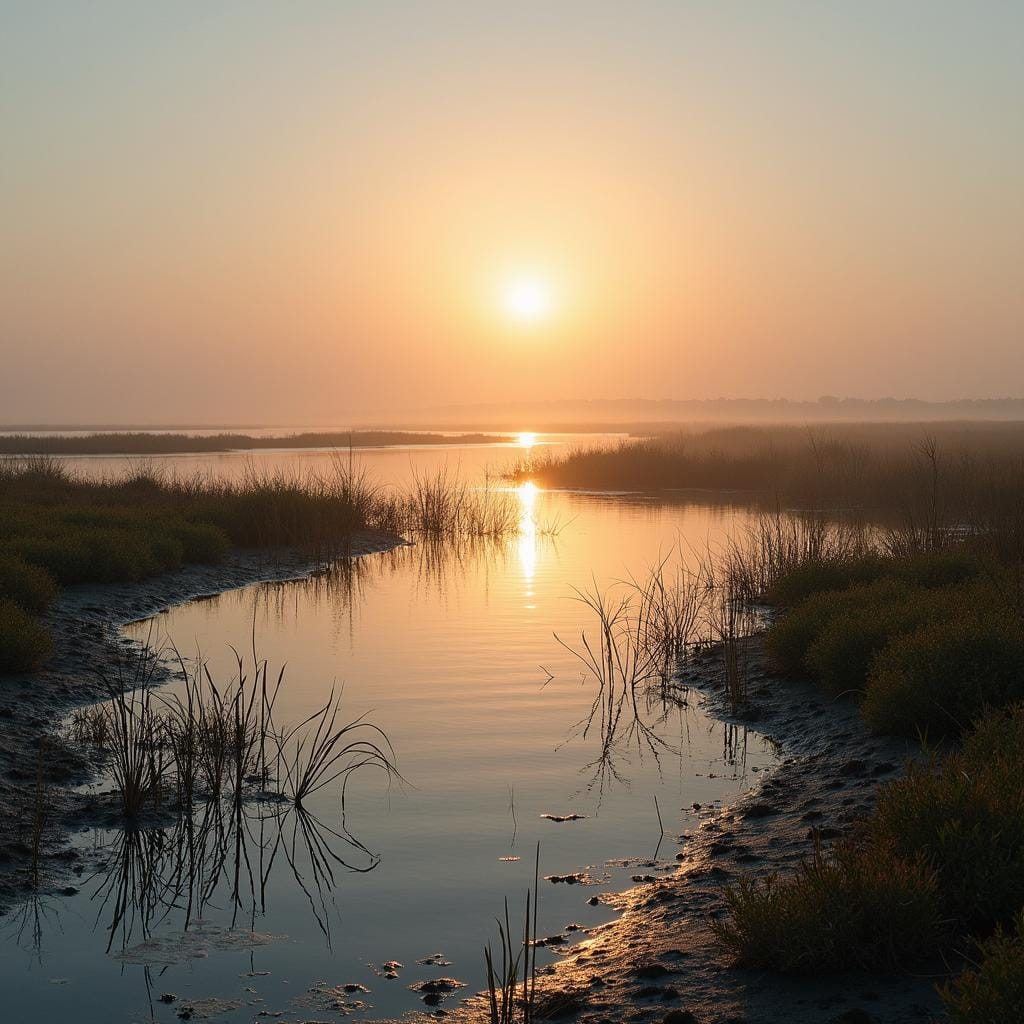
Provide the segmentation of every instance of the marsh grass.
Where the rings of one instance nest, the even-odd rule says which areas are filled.
[[[995,934],[985,941],[975,943],[972,951],[976,959],[969,959],[969,964],[958,976],[942,986],[939,990],[950,1024],[974,1024],[1018,1020],[1024,1002],[1024,910],[1017,914],[1013,929],[999,928]]]
[[[53,600],[58,585],[136,581],[192,563],[217,563],[231,547],[271,551],[288,549],[324,566],[348,559],[356,533],[367,530],[437,545],[510,537],[520,529],[520,509],[514,495],[487,487],[471,487],[449,469],[416,477],[407,489],[381,487],[350,459],[336,455],[327,470],[298,473],[259,470],[251,464],[235,479],[175,475],[141,462],[120,475],[97,480],[75,475],[60,461],[46,457],[0,461],[0,519],[4,527],[0,542],[0,673],[38,669],[51,651],[48,631],[31,617],[40,615]]]
[[[711,923],[715,934],[740,964],[790,972],[889,968],[904,969],[935,954],[944,932],[934,871],[922,861],[880,856],[878,848],[846,842],[826,851],[817,842],[811,856],[793,876],[783,878],[773,875],[761,880],[744,879],[726,891],[727,915]]]
[[[886,509],[909,527],[906,536],[925,546],[944,543],[949,528],[1018,501],[1024,446],[1024,426],[1018,422],[923,422],[919,423],[851,423],[812,427],[786,426],[732,426],[672,433],[622,442],[612,447],[580,447],[564,455],[534,453],[517,468],[517,475],[548,486],[600,489],[687,489],[728,492],[729,500],[769,510],[778,507],[824,510]]]
[[[1024,752],[1024,707],[1007,712],[988,712],[967,738],[962,749],[909,767],[906,776],[881,787],[874,812],[859,827],[854,836],[826,851],[816,844],[812,857],[794,875],[758,881],[745,878],[727,891],[728,914],[714,925],[721,942],[744,964],[788,971],[905,968],[945,950],[952,951],[964,935],[983,937],[1009,924],[1024,901],[1024,781],[1020,769]]]
[[[400,778],[395,763],[394,751],[385,733],[362,716],[338,727],[341,697],[332,690],[330,697],[324,705],[298,724],[274,736],[277,752],[276,762],[281,780],[281,791],[299,807],[314,794],[338,779],[344,780],[341,788],[343,808],[348,780],[353,773],[368,767],[380,769],[390,778]]]
[[[532,889],[526,891],[522,944],[516,942],[510,921],[508,898],[504,902],[504,920],[497,919],[499,938],[498,956],[489,942],[484,947],[487,987],[487,995],[490,1024],[531,1024],[535,1020],[536,1002],[536,977],[537,919],[539,887],[539,862],[540,848],[538,842],[535,860],[535,875]]]
[[[253,652],[250,660],[236,653],[236,673],[226,682],[216,683],[202,657],[187,660],[174,648],[163,652],[148,645],[120,659],[115,677],[106,680],[109,700],[72,716],[67,731],[70,740],[91,745],[105,758],[121,809],[128,820],[138,820],[145,811],[158,811],[167,794],[174,793],[176,810],[189,814],[197,803],[205,801],[241,803],[254,797],[284,798],[299,807],[313,795],[341,778],[342,814],[347,780],[359,770],[372,767],[382,770],[391,778],[400,779],[394,753],[385,733],[362,716],[346,723],[341,717],[341,698],[332,691],[326,704],[295,725],[280,728],[274,720],[275,705],[284,681],[284,670],[271,677],[267,664]],[[172,653],[181,677],[179,692],[164,697],[153,691],[163,655]]]

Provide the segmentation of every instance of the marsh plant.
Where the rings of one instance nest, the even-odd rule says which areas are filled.
[[[201,656],[188,661],[171,647],[182,680],[177,692],[168,696],[157,694],[152,687],[164,663],[160,652],[146,646],[120,660],[117,674],[106,680],[109,700],[73,715],[68,728],[70,739],[92,745],[104,757],[121,810],[129,820],[137,820],[148,811],[159,811],[173,793],[175,810],[189,814],[197,802],[229,800],[239,804],[250,798],[283,799],[299,808],[311,796],[341,778],[342,808],[347,780],[362,768],[375,767],[391,778],[399,778],[394,751],[384,733],[363,716],[347,722],[341,716],[341,701],[333,691],[327,703],[294,726],[278,726],[273,715],[284,680],[284,669],[271,676],[267,662],[253,653],[248,659],[236,653],[236,672],[229,680],[217,683]]]
[[[504,900],[504,918],[496,920],[499,936],[497,953],[489,942],[484,949],[487,985],[487,996],[490,1024],[531,1024],[536,1018],[535,1013],[537,997],[536,985],[537,915],[538,908],[540,847],[538,843],[535,861],[535,873],[533,887],[526,892],[521,944],[511,926],[508,899]]]

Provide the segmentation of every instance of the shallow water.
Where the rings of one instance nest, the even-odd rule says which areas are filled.
[[[522,533],[508,542],[437,551],[417,546],[363,558],[349,572],[303,582],[255,586],[174,609],[153,624],[187,654],[200,649],[216,679],[230,675],[233,657],[226,644],[247,646],[254,622],[260,656],[287,669],[277,717],[296,722],[325,701],[333,684],[344,685],[344,716],[368,713],[393,743],[404,784],[365,772],[349,785],[345,826],[366,850],[345,843],[336,787],[315,796],[306,819],[271,805],[248,805],[244,819],[218,818],[145,835],[83,834],[80,842],[107,847],[108,872],[80,882],[81,893],[34,903],[18,918],[0,919],[5,1019],[95,1022],[173,1021],[184,1000],[216,997],[227,1001],[216,1020],[340,1020],[347,1010],[370,1019],[426,1009],[411,984],[439,976],[453,976],[469,986],[444,1001],[449,1008],[485,984],[481,950],[508,895],[516,929],[539,841],[541,876],[588,871],[595,885],[540,882],[539,935],[559,934],[570,922],[589,927],[612,918],[611,910],[587,904],[591,896],[628,887],[657,851],[661,867],[671,867],[681,836],[700,819],[691,805],[731,799],[773,763],[773,752],[760,737],[730,729],[704,712],[695,693],[688,709],[651,702],[642,715],[665,745],[660,755],[624,742],[602,776],[600,729],[581,731],[596,690],[552,634],[571,640],[595,624],[571,591],[643,571],[677,542],[700,549],[744,525],[746,511],[649,499],[546,492],[525,486],[514,491],[522,509]],[[395,979],[384,979],[380,965],[393,960],[402,963]],[[389,456],[363,455],[387,478]],[[545,536],[543,523],[565,523],[556,537]],[[667,836],[660,848],[656,796]],[[582,815],[577,821],[553,822],[543,815]],[[448,964],[417,964],[437,951]],[[157,1001],[165,991],[182,998],[171,1006]],[[138,624],[128,632],[145,637],[151,624]],[[335,990],[356,983],[370,993]],[[558,954],[542,949],[540,963]]]

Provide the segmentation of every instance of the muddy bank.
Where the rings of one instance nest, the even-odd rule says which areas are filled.
[[[756,789],[714,815],[692,807],[693,826],[677,848],[678,869],[601,901],[623,912],[619,919],[593,930],[539,977],[540,1006],[554,1019],[591,1024],[618,1024],[635,1021],[695,1024],[919,1024],[935,1019],[939,1008],[932,977],[884,976],[862,974],[793,977],[734,968],[710,929],[710,920],[724,911],[723,886],[744,873],[757,876],[791,870],[812,852],[815,831],[824,843],[840,836],[871,809],[879,783],[898,774],[915,750],[904,741],[869,735],[852,701],[830,699],[808,684],[774,678],[768,669],[758,638],[747,643],[751,669],[750,706],[743,715],[735,715],[725,699],[720,659],[709,653],[689,668],[682,682],[704,692],[715,715],[741,729],[748,724],[781,746],[784,760]],[[473,1001],[451,1012],[449,1019],[474,1022],[488,1020],[483,1001]],[[587,924],[588,895],[581,891],[578,921]],[[541,905],[540,924],[545,936],[561,924],[545,920]]]
[[[70,710],[105,697],[102,676],[113,674],[128,642],[119,633],[124,624],[149,617],[180,603],[256,583],[304,578],[323,567],[298,552],[232,551],[217,565],[193,565],[137,583],[66,587],[44,621],[53,634],[54,654],[41,672],[0,676],[0,910],[25,890],[27,874],[36,855],[34,834],[42,833],[40,871],[44,888],[60,889],[74,870],[75,853],[67,849],[67,831],[85,821],[84,798],[68,788],[88,782],[96,769],[85,757],[55,738],[54,729]],[[404,542],[398,538],[369,530],[353,536],[352,557],[388,550]]]

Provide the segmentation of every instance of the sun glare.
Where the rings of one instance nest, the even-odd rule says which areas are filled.
[[[525,449],[529,449],[535,446],[537,442],[537,435],[533,432],[520,432],[518,435],[518,446]]]
[[[542,321],[549,315],[552,305],[552,299],[549,286],[545,281],[535,278],[519,278],[506,282],[502,292],[502,303],[504,310],[509,317],[521,323],[532,324]]]

